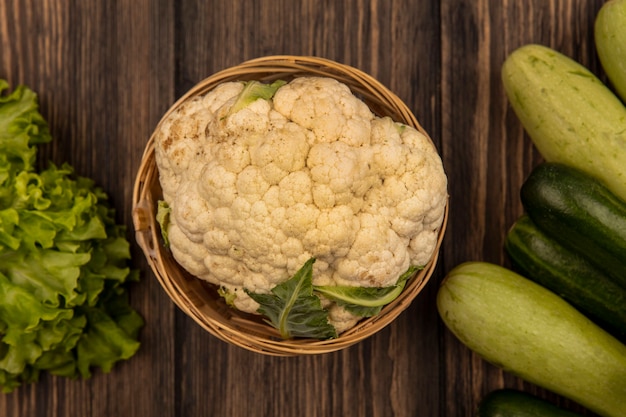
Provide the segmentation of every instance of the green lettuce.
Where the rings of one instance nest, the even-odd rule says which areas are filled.
[[[41,372],[72,378],[90,377],[94,367],[108,373],[116,362],[130,358],[139,349],[138,334],[144,323],[140,315],[130,307],[127,290],[128,284],[139,279],[138,271],[130,268],[130,249],[125,227],[115,223],[115,212],[109,202],[107,194],[89,179],[76,175],[72,167],[66,164],[59,167],[52,164],[40,172],[36,168],[37,146],[51,141],[48,125],[39,112],[36,94],[25,86],[19,86],[12,93],[4,94],[9,84],[0,79],[0,386],[7,393],[23,384],[37,381]]]
[[[50,142],[52,139],[46,122],[39,112],[36,94],[25,86],[18,86],[11,94],[3,95],[3,91],[9,87],[7,80],[0,79],[0,185],[8,177],[7,171],[33,170],[36,157],[36,149],[33,145]]]

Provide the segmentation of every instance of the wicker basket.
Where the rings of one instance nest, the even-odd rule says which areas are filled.
[[[287,356],[328,353],[348,347],[372,335],[390,323],[407,307],[426,284],[436,265],[437,257],[446,226],[448,213],[447,206],[434,257],[430,263],[408,282],[400,296],[384,308],[377,316],[360,321],[355,327],[343,333],[337,339],[325,340],[299,339],[283,340],[275,329],[268,325],[258,316],[240,312],[227,306],[213,286],[190,275],[177,264],[168,249],[164,248],[158,224],[155,219],[157,201],[162,197],[154,154],[154,134],[148,141],[136,179],[133,196],[133,220],[138,244],[142,249],[150,266],[163,288],[176,305],[206,330],[221,340],[252,351],[268,355]],[[396,121],[412,126],[428,136],[406,105],[395,95],[373,78],[354,68],[321,58],[288,56],[274,56],[251,60],[217,73],[203,80],[189,91],[172,106],[164,118],[189,97],[205,94],[222,82],[249,80],[271,81],[279,79],[287,80],[304,75],[315,75],[332,77],[347,85],[379,116],[389,116]]]

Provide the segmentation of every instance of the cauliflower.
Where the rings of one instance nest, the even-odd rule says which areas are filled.
[[[344,84],[326,77],[300,77],[288,83],[226,82],[204,95],[187,100],[161,122],[155,136],[155,155],[165,202],[169,208],[168,241],[172,254],[180,265],[195,276],[218,286],[222,295],[236,308],[245,312],[258,313],[261,306],[253,294],[271,294],[272,289],[294,276],[308,260],[313,259],[311,282],[314,289],[327,289],[316,293],[329,320],[339,333],[355,325],[362,315],[347,307],[359,302],[338,302],[331,288],[352,289],[386,290],[399,286],[402,275],[427,264],[434,253],[447,202],[447,179],[438,153],[428,138],[417,130],[386,117],[378,117]]]

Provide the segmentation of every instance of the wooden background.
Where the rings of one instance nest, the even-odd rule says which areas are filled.
[[[110,195],[118,210],[118,219],[131,229],[131,191],[144,146],[162,113],[192,85],[212,73],[251,58],[277,54],[316,55],[349,64],[371,74],[399,95],[410,107],[437,144],[449,176],[451,213],[438,269],[426,289],[396,321],[376,335],[344,351],[313,357],[289,358],[266,357],[227,345],[205,332],[171,303],[153,276],[137,246],[133,246],[136,265],[144,271],[142,281],[131,288],[132,303],[146,319],[140,353],[108,374],[97,373],[88,381],[72,381],[44,375],[39,383],[0,397],[0,417],[71,416],[195,416],[471,416],[479,400],[490,390],[504,386],[522,388],[583,414],[581,407],[502,372],[467,350],[445,328],[438,317],[434,302],[439,280],[454,266],[469,259],[507,264],[502,247],[505,231],[522,210],[517,193],[526,174],[540,159],[506,102],[500,79],[500,67],[508,52],[526,43],[543,43],[571,56],[600,75],[591,27],[602,0],[316,0],[0,0],[0,76],[14,86],[24,82],[39,93],[41,110],[51,126],[55,141],[40,151],[44,159],[73,164],[79,174],[93,177]]]

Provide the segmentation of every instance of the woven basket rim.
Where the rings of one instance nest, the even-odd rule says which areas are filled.
[[[287,356],[321,354],[341,350],[369,337],[388,325],[407,308],[428,282],[436,267],[440,249],[447,225],[449,204],[447,203],[434,254],[426,266],[410,279],[402,293],[376,316],[362,320],[353,328],[330,340],[302,339],[283,340],[271,326],[263,323],[260,318],[225,310],[218,300],[211,299],[209,286],[182,269],[163,245],[159,227],[155,220],[156,206],[161,193],[154,153],[155,136],[162,122],[185,101],[192,97],[204,94],[219,84],[227,81],[256,80],[265,81],[311,75],[329,76],[345,83],[370,106],[373,112],[380,116],[385,115],[415,128],[423,134],[432,142],[431,138],[402,100],[371,76],[358,69],[323,58],[308,56],[277,55],[253,59],[215,73],[196,84],[175,102],[162,117],[147,142],[133,188],[132,215],[136,240],[144,254],[153,273],[168,296],[181,310],[212,335],[223,341],[257,353],[276,356]]]

